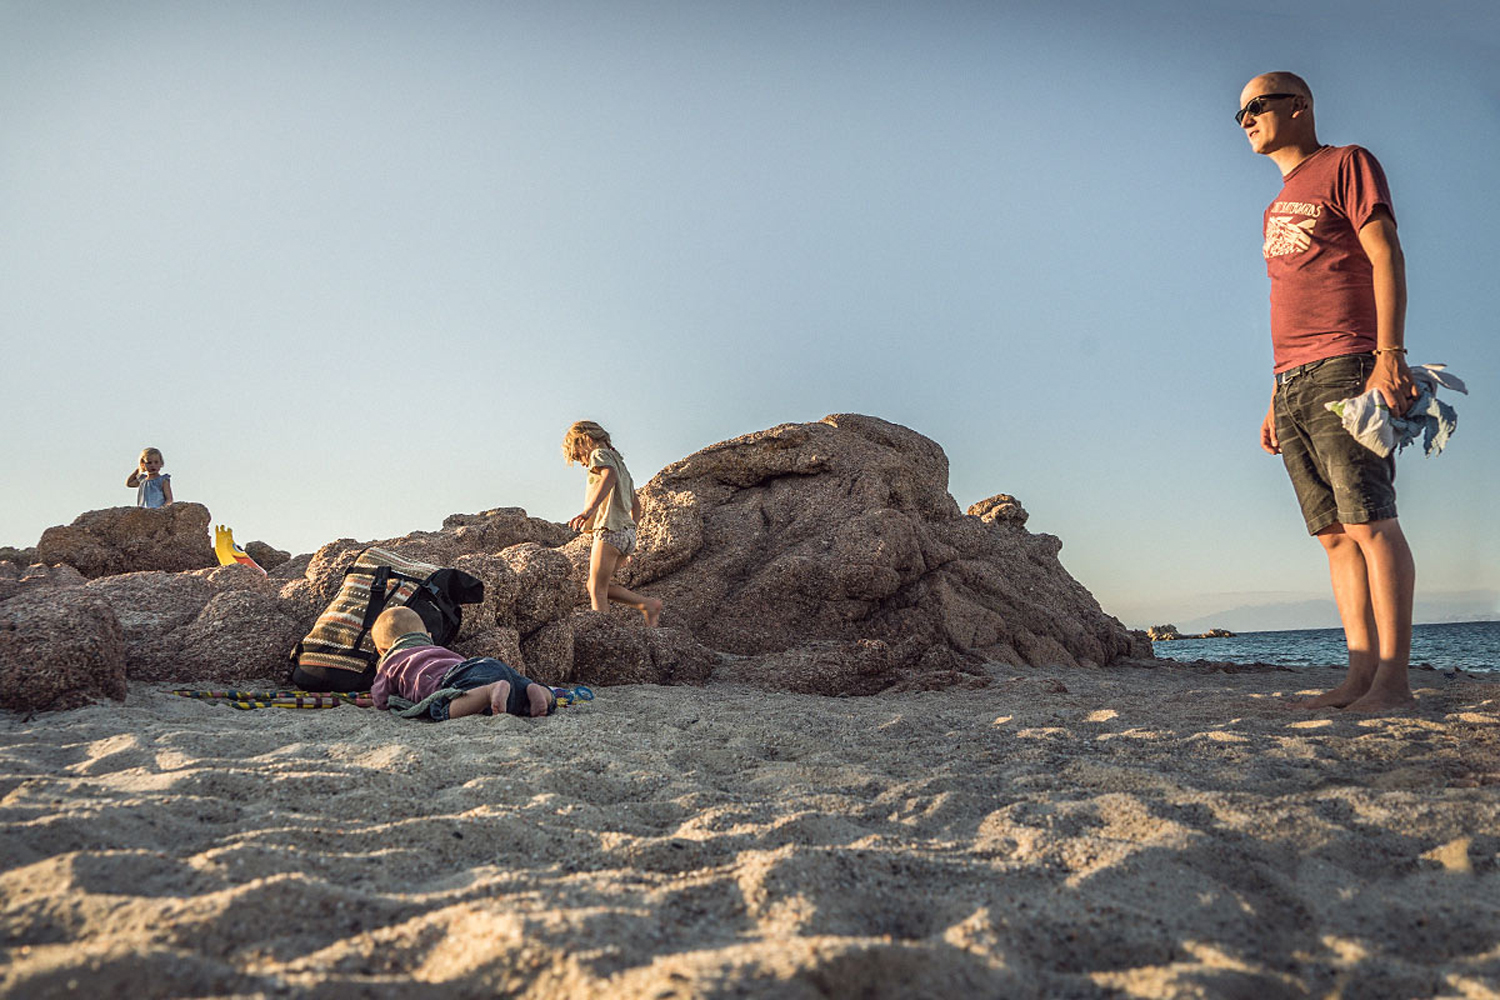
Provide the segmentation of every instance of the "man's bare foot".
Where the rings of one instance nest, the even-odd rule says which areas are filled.
[[[662,600],[655,598],[647,598],[644,607],[642,611],[648,626],[653,627],[658,624],[659,618],[664,606]]]
[[[1360,684],[1346,680],[1343,684],[1322,694],[1292,702],[1293,707],[1308,710],[1315,710],[1327,708],[1343,708],[1354,703],[1369,691],[1369,683]]]
[[[494,683],[491,687],[490,706],[492,715],[506,714],[511,687],[508,681],[503,680]]]
[[[1390,689],[1373,687],[1367,693],[1345,707],[1345,711],[1353,713],[1377,713],[1411,707],[1417,702],[1409,689],[1403,688]]]
[[[553,696],[551,690],[546,686],[533,682],[528,685],[526,692],[529,701],[530,713],[532,717],[542,717],[547,715],[551,706]]]

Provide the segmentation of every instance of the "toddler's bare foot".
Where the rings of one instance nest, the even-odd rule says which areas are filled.
[[[661,613],[663,609],[663,603],[660,599],[652,598],[646,598],[645,607],[642,609],[647,625],[653,627],[657,625]]]
[[[533,682],[528,685],[526,692],[529,701],[530,713],[532,717],[542,717],[547,715],[551,706],[552,694],[549,688],[543,685]]]
[[[490,707],[493,715],[506,714],[511,685],[508,681],[503,680],[492,684],[491,689]]]

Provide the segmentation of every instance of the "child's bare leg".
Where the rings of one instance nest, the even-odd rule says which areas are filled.
[[[526,690],[531,717],[543,717],[547,715],[551,707],[553,695],[549,687],[533,682],[528,685]]]
[[[494,683],[490,703],[491,711],[493,715],[505,714],[508,710],[508,703],[511,691],[511,685],[509,681],[502,680]]]
[[[610,584],[608,590],[608,599],[629,606],[638,610],[644,615],[649,626],[656,626],[664,603],[659,599],[638,594],[618,584]]]
[[[606,611],[610,601],[624,604],[641,612],[645,617],[648,625],[656,626],[663,604],[659,599],[637,594],[618,584],[611,583],[611,579],[618,568],[626,564],[630,557],[624,556],[612,545],[596,537],[591,554],[589,588],[592,608],[596,611]]]
[[[591,549],[588,588],[592,609],[596,611],[607,611],[609,599],[610,581],[620,557],[619,550],[596,535]]]
[[[487,708],[498,713],[503,713],[509,696],[510,686],[509,681],[501,681],[467,691],[451,700],[449,704],[449,719],[480,714]]]
[[[502,680],[466,692],[449,702],[449,718],[454,718],[482,714],[487,707],[493,715],[507,714],[512,685],[509,681]],[[552,694],[549,687],[533,682],[528,684],[526,691],[529,713],[533,717],[546,716],[551,708]]]

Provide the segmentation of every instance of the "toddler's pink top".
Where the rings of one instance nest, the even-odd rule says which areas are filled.
[[[444,647],[435,645],[426,633],[415,632],[402,635],[378,662],[376,673],[371,689],[372,700],[375,708],[389,710],[389,697],[394,694],[414,703],[419,702],[439,689],[442,678],[451,668],[467,659],[460,654]]]

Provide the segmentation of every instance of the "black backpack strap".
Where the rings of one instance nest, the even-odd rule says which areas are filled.
[[[387,585],[392,575],[391,567],[381,566],[374,570],[370,586],[370,598],[367,604],[359,635],[354,645],[356,651],[361,647],[365,638],[369,633],[375,620],[385,608],[389,600],[391,592],[399,585],[399,580],[388,589]]]

